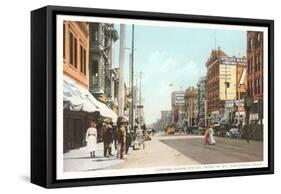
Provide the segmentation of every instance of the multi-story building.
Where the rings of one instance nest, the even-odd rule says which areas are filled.
[[[161,116],[160,123],[161,129],[165,129],[166,126],[170,123],[171,123],[172,119],[172,111],[168,110],[165,110],[161,111]]]
[[[113,68],[110,70],[111,84],[111,98],[108,98],[107,100],[107,104],[117,115],[118,111],[118,99],[119,83],[119,67],[117,68]]]
[[[219,115],[219,113],[220,107],[224,106],[220,100],[220,69],[219,58],[221,57],[225,57],[227,56],[222,50],[218,49],[216,50],[212,50],[211,54],[209,58],[206,63],[207,71],[207,83],[206,81],[207,87],[206,94],[207,100],[207,110],[208,114]]]
[[[253,100],[253,104],[251,109],[250,112],[250,120],[262,123],[263,115],[263,34],[262,32],[252,31],[248,31],[247,34],[247,89],[247,93],[249,97]]]
[[[108,103],[108,101],[114,101],[117,97],[111,92],[116,90],[111,88],[116,86],[113,81],[117,78],[116,77],[115,71],[112,67],[114,59],[114,45],[118,38],[118,34],[113,24],[101,23],[90,23],[89,30],[90,28],[90,34],[89,43],[90,47],[89,54],[89,87],[90,92],[98,99],[103,102]]]
[[[177,124],[181,124],[183,121],[184,111],[186,110],[185,105],[185,101],[184,97],[185,95],[185,91],[174,91],[173,93],[172,91],[171,98],[172,116],[172,123]]]
[[[207,118],[206,111],[206,76],[204,76],[200,78],[197,84],[198,90],[198,125],[203,126],[207,125],[206,124],[206,116]]]
[[[81,22],[65,21],[63,27],[64,38],[63,43],[63,73],[67,76],[73,80],[79,85],[88,90],[89,86],[89,62],[88,58],[89,48],[89,24],[85,22]]]
[[[210,57],[206,63],[207,71],[207,112],[212,115],[213,122],[217,122],[221,117],[225,116],[226,111],[233,111],[234,103],[237,98],[237,66],[245,66],[246,62],[246,57],[234,57],[236,56],[231,57],[227,56],[219,47],[217,50],[212,50]]]
[[[237,100],[241,100],[245,98],[247,94],[247,65],[244,60],[243,62],[237,65],[236,79],[237,83],[236,81],[237,90],[236,88],[237,93],[236,96],[237,96]]]
[[[198,122],[198,89],[194,87],[189,87],[185,92],[185,104],[187,115],[187,119],[188,125],[189,127],[193,126],[197,126]]]
[[[77,110],[73,112],[71,98],[72,94],[65,92],[65,89],[69,90],[73,85],[75,85],[73,88],[80,90],[81,93],[88,91],[89,85],[89,67],[88,63],[89,43],[89,24],[85,22],[64,21],[63,26],[63,68],[64,82],[63,86],[64,88],[63,109],[64,107],[63,116],[63,151],[65,152],[71,149],[77,148],[85,145],[85,133],[89,123],[86,119],[85,112],[80,110],[83,110],[83,106],[75,106]],[[65,96],[70,98],[65,101]],[[83,102],[82,98],[80,102]]]

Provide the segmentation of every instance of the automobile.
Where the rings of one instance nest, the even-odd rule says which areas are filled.
[[[240,130],[237,128],[231,128],[229,131],[229,137],[232,138],[240,138]]]
[[[174,134],[176,131],[176,127],[174,125],[170,124],[166,126],[168,127],[165,128],[165,133],[168,134]]]

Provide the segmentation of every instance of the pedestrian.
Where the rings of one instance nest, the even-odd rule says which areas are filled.
[[[107,122],[106,125],[106,129],[104,139],[104,155],[105,157],[109,156],[113,156],[112,153],[113,136],[113,130],[111,124],[110,126],[110,122]]]
[[[118,128],[115,124],[114,126],[112,121],[111,123],[113,135],[114,145],[115,150],[117,150],[118,136]]]
[[[89,150],[91,158],[94,158],[95,157],[95,153],[97,149],[97,135],[96,122],[92,120],[90,122],[90,128],[87,129],[86,136],[85,141],[86,139],[87,145],[87,149]]]
[[[107,157],[107,143],[108,145],[107,140],[106,134],[107,132],[107,126],[106,121],[103,121],[102,124],[102,133],[103,147],[104,157]]]
[[[124,159],[125,155],[126,147],[126,126],[127,122],[125,118],[123,117],[119,117],[118,128],[118,141],[120,149],[120,159]]]
[[[244,136],[248,144],[250,143],[250,124],[246,125],[244,125],[243,132],[244,132]]]
[[[209,145],[209,135],[210,135],[209,131],[209,127],[208,126],[205,130],[204,139],[204,143],[205,145]]]
[[[209,131],[209,144],[211,145],[215,145],[216,143],[214,136],[214,131],[212,126],[210,126]]]

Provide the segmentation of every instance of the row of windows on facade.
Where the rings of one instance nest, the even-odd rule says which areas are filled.
[[[215,80],[217,81],[208,84],[208,91],[220,90],[219,89],[219,80]]]
[[[86,75],[87,71],[86,72],[87,55],[86,50],[83,45],[78,42],[80,42],[78,38],[76,38],[74,34],[71,32],[69,32],[69,51],[68,49],[69,55],[69,64],[75,68],[77,71],[78,69],[78,64],[80,64],[80,72]],[[66,57],[65,40],[64,38],[63,44],[63,56],[64,60]],[[65,39],[65,25],[64,28],[64,32],[63,33]],[[80,55],[78,59],[78,54],[80,51]]]
[[[249,81],[248,88],[249,95],[252,96],[261,94],[263,93],[262,89],[263,91],[262,85],[263,80],[259,78],[256,79],[252,81]]]
[[[251,38],[249,38],[248,43],[248,49],[247,47],[248,52],[251,52],[258,48],[262,46],[262,33],[260,32],[257,34],[258,35]]]
[[[254,57],[253,57],[248,60],[248,73],[249,75],[253,73],[261,70],[262,66],[262,56],[261,54],[257,54],[254,59]],[[208,74],[208,79],[210,79],[215,76],[218,75],[219,70],[219,66],[217,66],[219,65],[215,66],[209,69]]]
[[[216,91],[212,91],[208,92],[208,99],[220,98],[219,97],[219,92],[217,89]]]
[[[219,65],[215,65],[209,69],[208,72],[208,79],[209,79],[217,75],[218,75],[219,69]]]
[[[262,68],[262,56],[261,54],[257,54],[257,55],[252,57],[248,59],[248,74],[250,75],[255,72],[260,71]]]
[[[210,100],[207,104],[209,110],[214,109],[216,109],[219,105],[220,100],[218,99],[214,99],[216,100]]]
[[[99,24],[93,24],[93,31],[91,39],[97,43],[100,44],[105,47],[108,47],[110,43],[110,39],[112,38],[112,34],[107,30],[106,31],[105,27]]]

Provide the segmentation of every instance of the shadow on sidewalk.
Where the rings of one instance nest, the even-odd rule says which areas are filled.
[[[94,161],[104,161],[115,160],[116,158],[116,156],[108,157],[104,157],[100,156],[92,158],[90,156],[88,157],[72,157],[64,158],[64,160],[80,159],[92,159]]]

